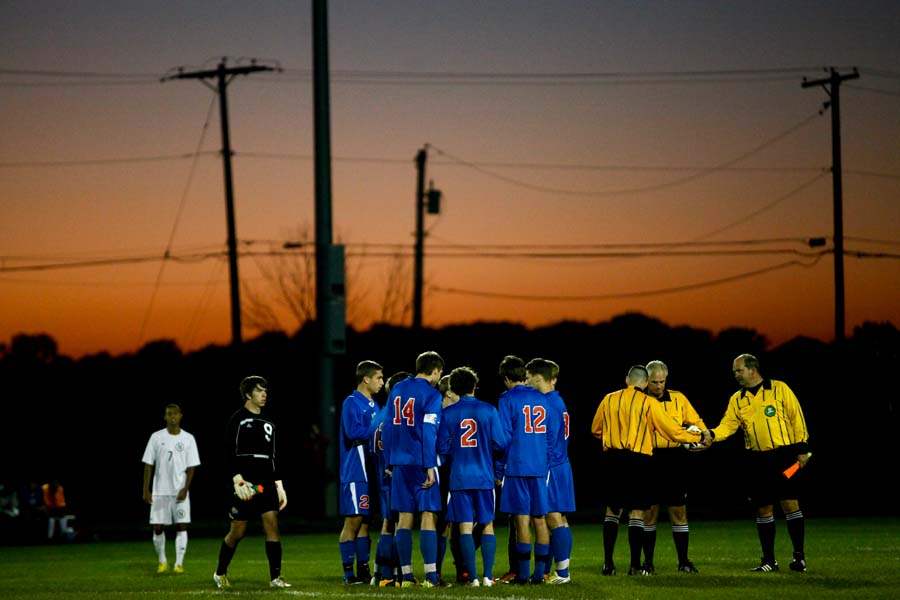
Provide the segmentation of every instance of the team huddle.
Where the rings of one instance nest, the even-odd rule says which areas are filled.
[[[574,480],[567,453],[571,418],[556,388],[560,367],[551,360],[504,357],[498,373],[506,389],[496,407],[475,397],[479,377],[470,367],[458,367],[445,376],[443,359],[434,351],[418,355],[414,373],[398,372],[385,382],[382,366],[367,360],[356,366],[356,389],[342,402],[340,428],[340,511],[345,520],[338,540],[345,584],[432,588],[450,585],[441,575],[447,548],[451,549],[458,582],[474,588],[502,583],[563,584],[571,582],[570,561],[574,541],[565,515],[575,512]],[[613,556],[621,516],[628,512],[629,575],[653,574],[658,506],[668,506],[680,572],[699,572],[689,559],[685,483],[677,474],[688,450],[703,450],[743,429],[762,557],[757,573],[779,570],[774,554],[775,530],[773,504],[780,501],[794,548],[791,571],[805,572],[804,519],[797,500],[795,472],[809,461],[808,436],[800,405],[785,383],[761,378],[758,359],[743,354],[734,361],[733,374],[740,385],[718,427],[709,430],[683,394],[666,388],[667,366],[659,361],[629,369],[625,388],[606,395],[597,408],[590,430],[603,443],[602,471],[605,503],[603,576],[616,574]],[[220,590],[231,586],[226,572],[250,518],[262,518],[271,587],[292,587],[281,578],[281,551],[277,514],[288,502],[275,461],[275,424],[261,413],[267,400],[265,379],[253,376],[240,382],[244,406],[231,417],[227,435],[234,493],[228,533],[221,544],[214,580]],[[144,498],[149,502],[160,573],[167,570],[162,525],[177,523],[175,570],[180,572],[188,538],[184,526],[190,520],[188,490],[198,458],[193,437],[180,429],[180,408],[171,404],[166,410],[167,428],[152,435],[145,454]],[[497,543],[493,524],[497,510],[509,516],[508,572],[494,580]],[[419,515],[419,546],[425,577],[421,584],[413,576],[412,528]],[[383,522],[371,573],[369,521],[377,503]],[[380,408],[374,398],[385,387],[387,402]],[[483,556],[481,577],[476,571],[476,550]]]

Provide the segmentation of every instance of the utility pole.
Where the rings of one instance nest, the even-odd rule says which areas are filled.
[[[424,187],[428,145],[426,144],[417,154],[415,159],[417,172],[416,195],[416,225],[414,255],[413,309],[413,331],[421,331],[423,316],[424,259],[424,240],[426,233],[424,229],[424,215],[427,209],[428,214],[440,214],[441,192],[435,188],[431,181],[427,193]]]
[[[330,143],[330,80],[328,56],[328,33],[327,0],[312,0],[315,171],[316,310],[320,341],[318,382],[321,435],[330,443],[325,453],[325,511],[327,516],[336,516],[338,512],[337,478],[339,441],[336,432],[336,400],[334,390],[334,358],[346,352],[346,339],[344,264],[344,246],[332,244],[331,162]]]
[[[227,243],[229,263],[231,319],[232,345],[238,345],[242,342],[238,265],[232,169],[231,161],[232,153],[230,141],[227,96],[227,86],[235,76],[259,72],[281,70],[275,67],[257,65],[254,60],[250,65],[230,67],[226,67],[226,61],[223,57],[216,69],[190,72],[185,72],[179,67],[176,73],[162,78],[163,82],[174,79],[197,79],[218,94],[221,126],[222,148],[227,226]],[[214,87],[207,83],[206,79],[216,79],[218,84]]]
[[[824,107],[831,110],[833,198],[834,254],[835,304],[835,341],[841,345],[845,340],[845,321],[844,266],[843,261],[844,249],[842,197],[842,171],[840,109],[840,87],[842,82],[859,78],[859,74],[855,67],[851,74],[840,75],[834,68],[830,68],[828,77],[810,81],[803,79],[802,88],[821,86],[830,97],[830,101],[825,102]]]

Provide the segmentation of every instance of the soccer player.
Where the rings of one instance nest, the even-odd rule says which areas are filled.
[[[341,483],[340,502],[340,513],[345,519],[339,539],[339,547],[343,569],[343,582],[348,585],[368,583],[371,576],[369,569],[370,543],[367,520],[369,515],[370,501],[367,468],[371,454],[367,451],[371,426],[377,412],[374,396],[383,388],[383,369],[377,362],[367,360],[359,363],[356,368],[356,390],[343,401],[341,412],[340,435],[340,479]],[[354,576],[354,556],[356,560],[357,572]]]
[[[548,441],[547,404],[545,396],[538,391],[525,385],[526,373],[524,361],[516,356],[507,356],[500,362],[499,373],[507,390],[500,396],[499,403],[500,420],[507,432],[510,442],[505,458],[501,500],[501,511],[515,516],[517,573],[514,584],[543,583],[543,571],[549,559],[549,534],[545,517],[547,510]],[[531,540],[530,524],[533,520],[535,531],[535,564],[534,575],[530,580]]]
[[[466,584],[473,587],[493,585],[493,567],[496,551],[496,541],[493,528],[495,505],[493,453],[505,451],[509,441],[507,432],[500,422],[499,414],[494,407],[475,398],[474,394],[478,380],[476,373],[468,367],[459,367],[450,373],[450,389],[460,400],[444,410],[438,437],[438,453],[450,456],[450,475],[447,520],[459,526],[461,555],[469,578]],[[482,539],[483,579],[479,583],[475,563],[475,546],[473,531],[476,522],[483,527]]]
[[[227,445],[228,471],[232,479],[234,493],[229,514],[230,528],[220,547],[217,568],[212,577],[220,590],[230,588],[227,571],[238,544],[245,535],[248,520],[253,517],[260,516],[265,534],[265,550],[269,566],[270,588],[292,588],[281,576],[282,550],[278,526],[278,512],[287,506],[287,497],[276,464],[276,424],[262,412],[267,404],[267,381],[259,376],[248,376],[241,381],[239,388],[244,404],[230,419],[226,431],[225,441]]]
[[[547,524],[550,531],[550,544],[553,558],[556,563],[556,574],[547,579],[547,583],[557,585],[566,584],[571,581],[569,565],[573,542],[571,531],[565,514],[576,511],[573,475],[567,452],[570,429],[570,417],[563,399],[555,388],[559,372],[558,363],[537,357],[526,364],[527,383],[545,395],[548,414],[549,472],[547,478],[548,502]],[[545,570],[549,573],[549,558]]]
[[[750,469],[748,476],[752,499],[757,508],[757,528],[763,556],[760,565],[751,570],[758,572],[770,572],[779,570],[774,552],[775,530],[773,505],[775,500],[779,501],[785,516],[793,547],[793,559],[789,566],[792,571],[805,572],[807,568],[804,551],[804,518],[798,502],[798,476],[788,477],[784,475],[785,469],[796,462],[802,470],[810,457],[807,430],[803,413],[796,396],[784,382],[762,378],[759,360],[751,354],[742,354],[733,361],[733,374],[741,389],[732,395],[725,413],[719,425],[711,431],[711,441],[722,441],[741,428],[744,433],[745,448],[749,451]]]
[[[600,403],[594,417],[591,429],[594,436],[602,440],[605,462],[605,482],[608,492],[606,517],[604,521],[604,549],[605,559],[601,575],[615,575],[613,555],[618,529],[620,509],[629,507],[629,544],[631,552],[629,575],[650,575],[641,568],[640,562],[644,529],[644,512],[652,503],[649,494],[650,458],[653,453],[652,437],[656,431],[667,440],[683,443],[707,442],[707,434],[694,433],[683,428],[668,415],[658,401],[644,393],[649,377],[645,366],[638,365],[630,368],[626,377],[626,387],[606,395]]]
[[[169,570],[166,555],[164,526],[175,523],[176,533],[175,545],[176,555],[174,573],[184,573],[183,563],[188,543],[187,527],[191,520],[189,491],[196,468],[200,463],[196,441],[193,435],[181,429],[182,411],[178,404],[168,404],[164,411],[165,428],[155,432],[150,436],[142,460],[144,464],[143,498],[150,506],[150,523],[153,528],[153,543],[158,556],[157,574]]]
[[[689,531],[686,507],[687,491],[686,486],[688,469],[686,452],[680,444],[668,440],[657,432],[653,436],[654,450],[651,459],[653,487],[652,496],[656,501],[645,514],[643,549],[645,558],[642,568],[651,574],[655,572],[654,555],[660,499],[667,505],[678,562],[678,572],[698,573],[699,571],[688,558]],[[694,426],[702,430],[706,426],[685,395],[680,392],[666,388],[668,368],[662,361],[655,360],[645,365],[649,375],[647,393],[660,401],[665,412],[684,427]]]
[[[390,396],[390,390],[399,382],[412,376],[412,374],[401,370],[389,377],[384,387],[388,400],[373,419],[370,435],[371,441],[371,449],[376,458],[376,476],[379,487],[379,503],[382,520],[382,525],[378,544],[376,548],[376,574],[369,584],[381,587],[391,587],[398,583],[398,578],[394,571],[399,567],[394,536],[396,524],[396,512],[391,509],[390,498],[391,479],[388,461],[383,447],[382,436],[384,424],[391,407]]]
[[[437,549],[436,514],[442,509],[438,482],[436,444],[441,412],[441,395],[434,387],[442,375],[444,361],[437,352],[429,351],[419,355],[416,360],[416,375],[396,384],[390,391],[388,417],[385,422],[382,438],[385,451],[391,467],[391,508],[399,513],[395,536],[402,578],[401,587],[413,587],[416,583],[412,571],[412,543],[411,530],[415,513],[420,513],[420,548],[424,563],[425,580],[422,587],[436,587],[439,583],[436,567]]]

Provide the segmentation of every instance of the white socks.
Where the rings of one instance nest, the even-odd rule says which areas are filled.
[[[176,552],[176,566],[180,566],[183,565],[183,561],[186,551],[188,543],[188,535],[187,531],[178,531],[176,534],[175,544]]]
[[[165,542],[166,540],[164,531],[159,534],[153,533],[153,543],[158,555],[158,562],[162,564],[167,563],[165,551]]]

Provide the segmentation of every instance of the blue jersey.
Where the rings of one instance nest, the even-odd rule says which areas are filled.
[[[553,390],[544,395],[547,401],[548,423],[549,467],[554,467],[568,462],[567,452],[570,428],[570,418],[563,399],[557,391]]]
[[[506,430],[510,440],[505,462],[505,475],[520,477],[546,477],[548,472],[548,426],[547,401],[544,394],[532,388],[520,384],[504,392],[499,399],[499,410],[501,423]]]
[[[464,396],[456,403],[444,409],[438,436],[438,452],[451,458],[449,489],[453,491],[457,490],[494,489],[493,452],[504,452],[510,441],[506,431],[501,424],[498,411],[492,406],[471,396]]]
[[[368,480],[366,472],[366,461],[368,456],[370,427],[377,412],[377,406],[375,402],[358,391],[354,392],[344,400],[341,411],[340,437],[341,441],[340,450],[341,467],[340,474],[341,483],[348,483]]]
[[[413,465],[428,468],[437,466],[436,448],[438,427],[440,423],[442,396],[426,379],[411,377],[396,384],[391,390],[387,406],[388,411],[383,425],[382,440],[389,465]]]

